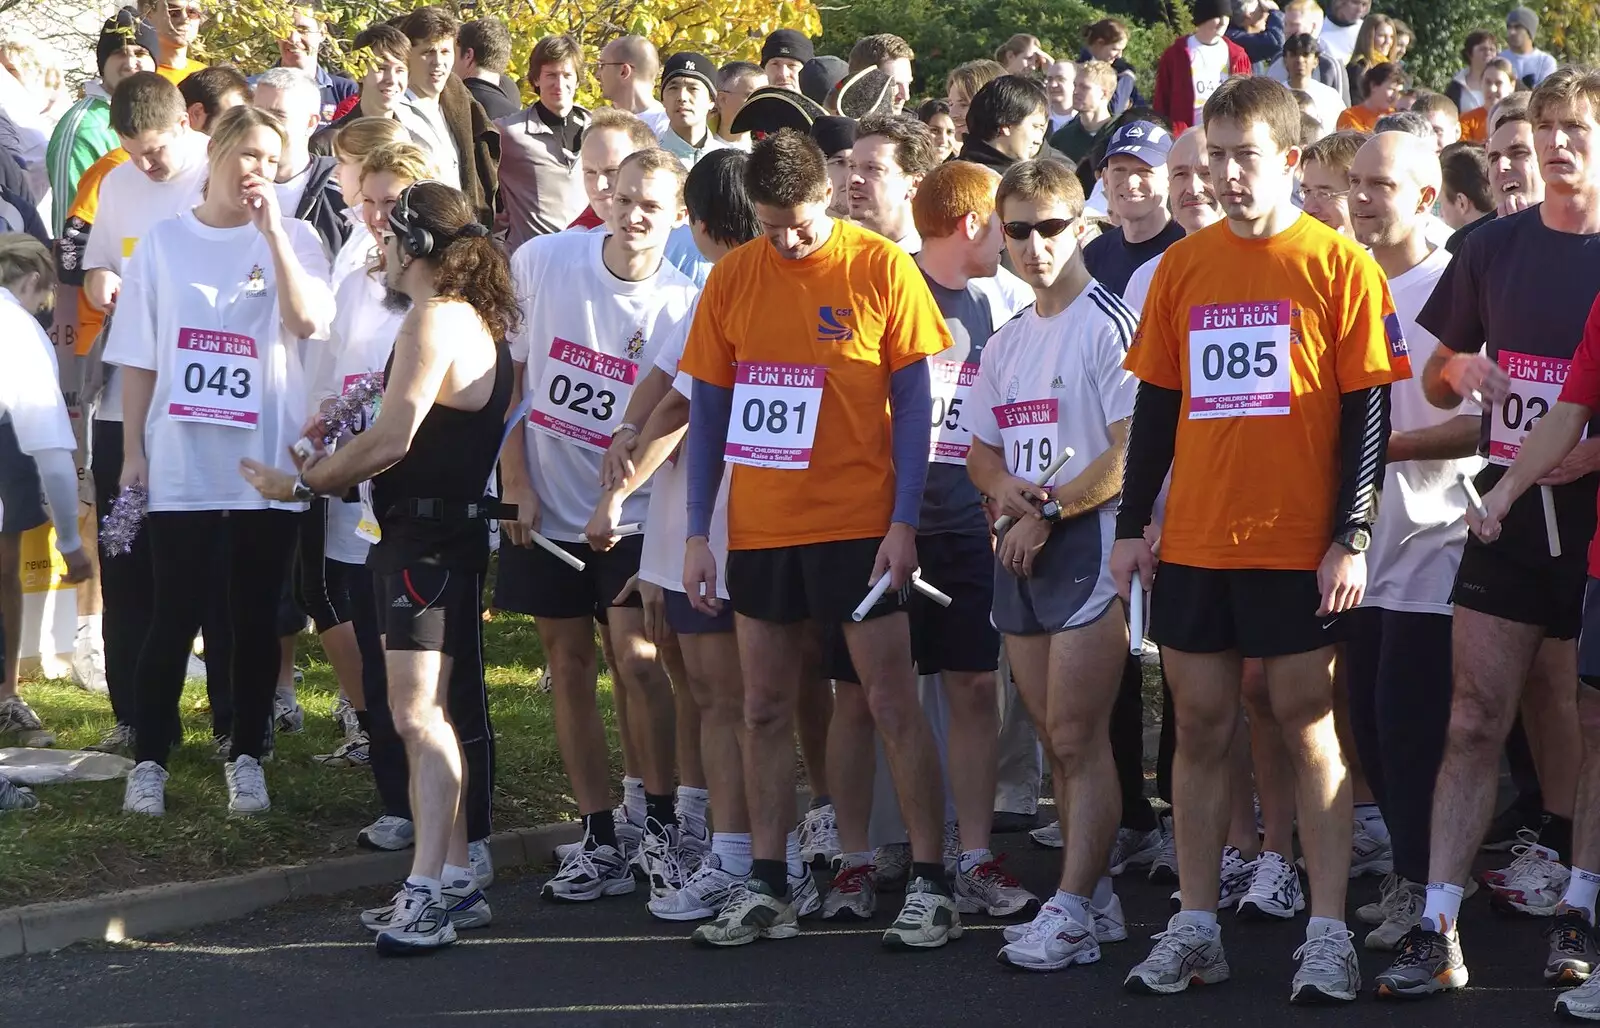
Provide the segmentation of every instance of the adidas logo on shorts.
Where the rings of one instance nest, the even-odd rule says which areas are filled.
[[[395,597],[391,605],[393,609],[409,609],[414,606],[406,595],[402,594]]]

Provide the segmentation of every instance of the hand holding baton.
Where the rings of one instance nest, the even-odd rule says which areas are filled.
[[[864,620],[868,613],[881,599],[889,589],[891,577],[890,572],[885,572],[873,585],[866,596],[852,613],[853,620],[857,622]],[[922,580],[919,569],[913,573],[910,583],[913,588],[941,606],[946,607],[951,605],[952,599],[941,591]]]
[[[1041,473],[1039,477],[1033,481],[1034,485],[1042,488],[1052,481],[1059,472],[1075,455],[1075,451],[1070,447],[1063,447],[1055,461]],[[995,519],[994,530],[997,535],[1002,533],[1016,520],[1007,514]]]
[[[1466,496],[1470,507],[1481,519],[1486,519],[1488,514],[1481,497],[1471,479],[1465,473],[1457,473],[1457,485],[1462,489]]]
[[[1141,577],[1136,567],[1130,580],[1129,595],[1130,652],[1135,655],[1142,655],[1143,647],[1145,611],[1145,593]]]
[[[530,535],[530,541],[559,559],[574,569],[581,572],[586,568],[585,562],[581,559],[534,530]]]

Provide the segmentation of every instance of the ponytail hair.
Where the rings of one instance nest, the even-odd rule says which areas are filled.
[[[521,315],[510,276],[508,261],[500,246],[491,240],[488,229],[478,222],[461,191],[439,182],[423,181],[409,187],[404,195],[405,215],[400,216],[401,203],[390,216],[390,224],[403,241],[408,234],[424,230],[432,237],[432,248],[426,254],[414,254],[415,258],[435,265],[434,295],[470,303],[494,339],[503,340],[520,325]]]

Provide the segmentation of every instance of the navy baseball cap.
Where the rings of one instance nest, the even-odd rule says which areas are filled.
[[[1172,134],[1159,125],[1148,121],[1132,121],[1119,126],[1112,135],[1100,164],[1102,169],[1111,157],[1120,154],[1135,156],[1151,167],[1162,167],[1167,160],[1173,141]]]

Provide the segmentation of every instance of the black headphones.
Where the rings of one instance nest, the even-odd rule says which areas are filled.
[[[390,215],[390,225],[401,240],[405,251],[415,258],[427,257],[434,251],[435,240],[432,232],[415,223],[415,216],[410,205],[411,193],[420,186],[428,183],[446,185],[438,180],[420,180],[409,185],[402,190]]]

